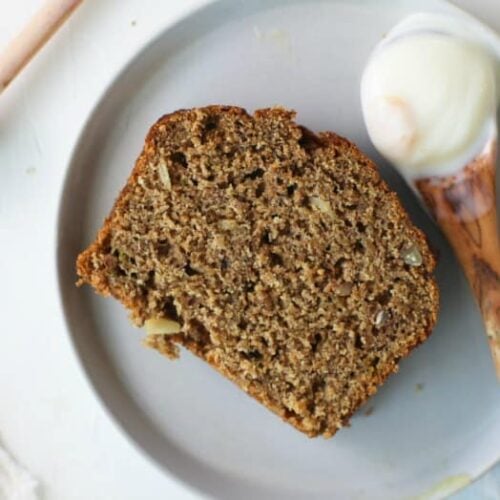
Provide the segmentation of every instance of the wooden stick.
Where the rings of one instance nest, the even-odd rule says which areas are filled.
[[[9,43],[0,56],[0,93],[10,84],[15,77],[51,37],[83,0],[46,0],[45,2],[35,14],[21,32]]]
[[[498,379],[500,380],[500,247],[498,234],[495,192],[495,171],[497,142],[495,138],[488,142],[483,153],[468,164],[462,172],[454,176],[437,179],[431,178],[417,181],[416,185],[428,207],[451,244],[464,270],[481,310],[486,332]]]

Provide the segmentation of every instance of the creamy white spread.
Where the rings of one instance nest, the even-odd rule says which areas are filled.
[[[500,50],[500,42],[491,50],[495,37],[487,31],[487,36],[472,36],[477,30],[464,30],[463,20],[451,20],[440,15],[420,14],[410,17],[395,27],[375,50],[365,69],[361,84],[362,110],[369,135],[375,147],[409,179],[447,175],[461,168],[477,154],[496,130],[497,86],[498,61],[494,49]],[[468,36],[457,36],[466,32]]]

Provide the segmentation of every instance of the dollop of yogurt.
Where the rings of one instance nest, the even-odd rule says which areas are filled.
[[[485,143],[496,131],[498,60],[494,50],[500,50],[494,33],[478,29],[479,21],[473,30],[465,20],[454,20],[441,15],[417,14],[397,25],[375,49],[363,73],[361,84],[361,99],[364,118],[370,138],[379,152],[398,168],[407,179],[449,175],[460,169],[478,154]]]

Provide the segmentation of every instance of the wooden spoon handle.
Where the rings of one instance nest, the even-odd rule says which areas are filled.
[[[8,86],[15,77],[37,52],[50,38],[83,0],[45,0],[45,2],[33,16],[21,32],[9,43],[0,56],[0,93]]]
[[[496,140],[492,140],[481,155],[474,159],[459,175],[437,179],[423,179],[416,182],[417,187],[436,220],[452,246],[465,272],[481,310],[497,376],[500,381],[500,250],[497,225],[495,185]]]

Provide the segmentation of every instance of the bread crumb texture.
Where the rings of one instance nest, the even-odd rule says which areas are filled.
[[[332,436],[391,373],[397,371],[398,361],[428,337],[436,321],[439,294],[432,274],[436,263],[423,234],[413,226],[395,194],[389,190],[373,163],[350,142],[330,132],[317,135],[294,123],[294,112],[280,108],[261,109],[252,116],[239,107],[210,106],[167,114],[152,127],[132,173],[96,239],[76,260],[80,283],[90,283],[100,294],[111,295],[123,303],[138,326],[164,318],[172,322],[164,335],[161,328],[146,337],[145,344],[174,359],[180,346],[187,348],[292,425],[309,436]]]

